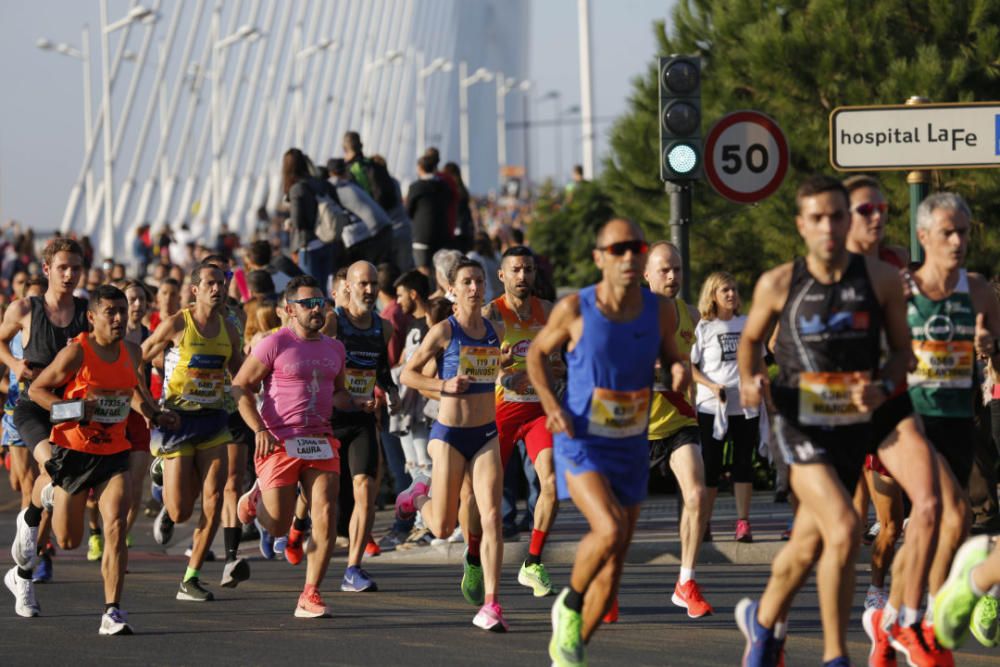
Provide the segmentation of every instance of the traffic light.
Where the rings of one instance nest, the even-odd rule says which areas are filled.
[[[700,79],[701,65],[699,56],[674,55],[659,58],[659,99],[660,159],[661,181],[686,181],[700,179],[703,173],[701,129],[701,83]]]

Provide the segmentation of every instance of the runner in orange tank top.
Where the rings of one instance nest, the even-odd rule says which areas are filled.
[[[127,298],[118,288],[104,285],[92,294],[87,315],[93,333],[83,333],[59,353],[29,387],[29,397],[42,408],[51,411],[55,424],[51,432],[52,456],[45,465],[53,483],[43,491],[43,498],[51,498],[53,531],[61,549],[74,549],[82,540],[87,496],[92,489],[100,508],[106,536],[102,570],[104,576],[105,610],[99,629],[101,635],[131,634],[127,616],[120,608],[127,558],[125,527],[129,503],[129,454],[131,446],[126,436],[126,423],[130,407],[163,428],[177,428],[177,414],[160,412],[139,390],[142,374],[139,365],[141,354],[137,346],[123,341],[127,316]],[[61,417],[61,411],[53,407],[68,408],[71,401],[82,401],[82,419]],[[54,392],[65,385],[62,398]]]

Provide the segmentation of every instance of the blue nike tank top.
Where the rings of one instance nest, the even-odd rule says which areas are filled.
[[[443,353],[439,366],[439,379],[448,379],[460,374],[469,375],[472,379],[465,393],[471,394],[493,392],[500,367],[500,340],[490,322],[484,318],[486,333],[482,339],[473,339],[462,328],[454,316],[449,316],[448,321],[452,329],[451,339],[448,346]]]
[[[621,448],[646,448],[651,388],[654,378],[654,366],[660,350],[659,305],[657,297],[645,288],[641,289],[643,306],[639,316],[630,322],[613,322],[602,314],[596,304],[596,286],[589,286],[579,292],[580,311],[583,318],[583,333],[575,348],[567,353],[568,377],[563,405],[573,420],[574,439],[587,445]],[[564,434],[558,434],[556,438],[565,441],[572,440]]]

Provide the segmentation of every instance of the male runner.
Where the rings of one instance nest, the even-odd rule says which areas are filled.
[[[546,416],[538,397],[527,376],[525,360],[527,351],[532,341],[545,324],[553,305],[532,295],[536,275],[533,252],[525,246],[512,246],[503,253],[498,275],[504,286],[504,294],[485,306],[483,316],[494,323],[502,323],[504,332],[501,349],[512,354],[512,365],[505,368],[496,387],[496,417],[502,465],[504,469],[519,440],[523,440],[538,477],[540,489],[533,516],[534,523],[527,556],[518,573],[518,583],[532,589],[534,596],[541,597],[553,594],[552,583],[541,558],[545,542],[556,516],[558,505],[552,450],[552,434],[546,429]]]
[[[50,456],[49,437],[51,430],[48,411],[34,403],[27,395],[27,389],[40,370],[49,365],[69,339],[87,330],[87,301],[72,296],[82,274],[83,252],[78,242],[65,238],[58,238],[49,242],[43,253],[43,271],[50,282],[44,296],[17,300],[7,309],[0,327],[0,361],[14,373],[20,384],[20,395],[13,414],[14,423],[23,441],[32,452],[39,467],[39,473],[34,485],[30,504],[19,513],[16,521],[17,531],[11,552],[18,567],[12,590],[17,600],[15,610],[20,616],[35,616],[40,612],[33,593],[32,572],[37,556],[39,535],[48,531],[38,529],[42,521],[42,490],[50,481],[44,466]],[[22,360],[11,355],[9,343],[17,333],[21,333],[24,348]]]
[[[345,374],[348,392],[356,399],[355,404],[337,412],[333,418],[333,436],[342,445],[342,457],[346,458],[353,488],[354,508],[350,519],[348,561],[341,587],[342,592],[377,591],[377,585],[360,565],[374,520],[375,482],[379,466],[379,447],[375,417],[376,401],[374,391],[376,384],[389,394],[391,406],[397,404],[396,387],[391,377],[388,359],[388,342],[392,335],[392,326],[373,311],[377,295],[377,270],[370,262],[360,261],[350,265],[346,279],[350,295],[347,306],[339,305],[328,329],[345,346],[347,357]]]
[[[120,605],[128,556],[125,541],[130,492],[129,465],[130,445],[126,436],[126,423],[131,407],[165,428],[177,428],[178,422],[176,414],[157,410],[139,387],[143,377],[138,366],[142,354],[137,346],[123,341],[128,308],[125,294],[113,286],[103,285],[90,292],[88,319],[92,332],[82,334],[61,351],[30,385],[29,396],[41,409],[52,410],[62,399],[83,401],[83,418],[57,422],[51,432],[51,457],[45,465],[54,486],[53,531],[62,549],[74,549],[82,540],[87,497],[92,491],[99,506],[105,534],[102,567],[104,582],[105,610],[99,629],[101,635],[131,634],[132,630]],[[62,397],[54,392],[65,386]],[[13,569],[6,577],[14,577]]]
[[[738,348],[742,405],[760,407],[766,376],[759,350],[775,324],[779,323],[775,352],[780,371],[772,389],[775,407],[774,434],[791,469],[791,486],[800,502],[791,539],[773,561],[771,578],[760,601],[742,600],[736,608],[737,623],[748,640],[743,665],[776,665],[780,657],[785,630],[775,625],[786,618],[794,595],[816,562],[824,638],[824,665],[848,666],[845,634],[854,584],[854,562],[858,544],[859,520],[852,507],[849,490],[853,490],[871,442],[870,413],[891,394],[893,385],[902,381],[910,355],[903,294],[897,273],[884,263],[847,252],[845,242],[850,222],[848,194],[840,182],[820,175],[807,179],[798,189],[796,226],[808,249],[808,255],[764,273],[756,285],[751,311]],[[879,372],[880,332],[884,329],[888,339],[890,356]]]
[[[258,478],[251,490],[241,497],[238,508],[241,522],[250,523],[256,518],[272,535],[283,536],[291,525],[297,497],[297,486],[301,484],[312,521],[312,534],[304,589],[299,597],[294,616],[311,618],[327,616],[329,612],[318,590],[326,571],[334,544],[340,468],[339,442],[332,437],[331,419],[333,408],[346,409],[353,407],[352,397],[345,387],[345,350],[343,344],[320,333],[324,323],[323,309],[325,298],[316,281],[311,276],[298,276],[289,281],[285,291],[290,324],[263,339],[256,345],[233,381],[241,414],[255,434],[256,443],[255,460]],[[263,382],[262,404],[258,410],[255,393]]]
[[[712,614],[713,609],[704,598],[695,578],[695,567],[703,538],[707,531],[707,492],[697,417],[688,395],[670,390],[665,373],[658,366],[653,387],[648,436],[652,459],[666,459],[676,478],[683,502],[683,511],[680,518],[681,560],[679,576],[671,599],[674,604],[686,609],[689,617],[696,618]],[[658,242],[651,245],[644,275],[651,291],[665,297],[676,312],[675,344],[680,354],[688,360],[695,338],[695,328],[700,318],[697,309],[684,302],[679,295],[684,279],[681,256],[675,246],[666,242]]]
[[[966,536],[971,522],[967,488],[974,452],[973,398],[975,377],[975,358],[990,359],[995,369],[1000,363],[1000,303],[986,278],[963,269],[968,247],[971,215],[968,205],[958,194],[944,192],[931,195],[920,204],[917,214],[917,234],[925,255],[923,266],[913,272],[908,307],[908,319],[917,366],[907,377],[909,392],[915,409],[921,416],[928,439],[938,454],[943,506],[940,534],[928,581],[927,612],[921,627],[925,641],[932,654],[948,653],[936,644],[932,620],[935,596],[942,587],[953,557]],[[937,662],[949,662],[950,654]]]
[[[195,303],[165,320],[142,346],[144,359],[148,362],[169,348],[165,362],[164,404],[181,416],[181,427],[175,432],[162,434],[159,444],[159,456],[163,457],[164,506],[154,523],[154,537],[159,544],[169,543],[175,523],[186,521],[193,512],[195,500],[201,495],[201,511],[187,568],[176,596],[179,601],[212,601],[215,596],[200,583],[200,570],[220,522],[223,490],[227,474],[226,444],[232,441],[225,404],[224,388],[227,368],[235,376],[242,359],[238,331],[223,316],[226,301],[225,276],[221,270],[211,264],[199,264],[190,274]],[[226,563],[224,574],[241,580],[249,576],[249,567],[244,572],[234,565],[245,561]]]
[[[600,227],[593,256],[602,273],[602,281],[560,301],[527,351],[528,375],[547,415],[547,426],[555,435],[554,456],[559,499],[571,498],[586,518],[591,531],[579,543],[569,586],[557,597],[552,610],[553,634],[548,650],[555,666],[586,665],[583,643],[589,641],[616,595],[625,557],[648,486],[648,415],[655,360],[659,357],[664,368],[671,368],[672,390],[684,391],[691,377],[675,344],[676,314],[668,302],[640,286],[648,248],[640,228],[627,220],[615,219]],[[568,379],[566,393],[562,405],[553,390],[554,382],[546,357],[561,350],[567,344]]]

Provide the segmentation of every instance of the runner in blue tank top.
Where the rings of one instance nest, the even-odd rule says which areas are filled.
[[[671,370],[674,391],[682,391],[691,379],[675,346],[676,310],[665,300],[640,286],[648,248],[640,228],[630,222],[616,218],[599,230],[593,259],[602,272],[601,282],[563,300],[553,309],[548,322],[532,343],[527,356],[529,377],[546,412],[549,430],[556,434],[553,447],[559,500],[571,498],[587,519],[591,529],[579,545],[569,587],[563,590],[553,605],[553,636],[548,650],[555,666],[586,664],[583,645],[591,637],[615,598],[624,560],[646,492],[648,477],[647,431],[653,371],[657,358]],[[568,382],[562,404],[553,391],[554,383],[546,357],[567,346]]]

